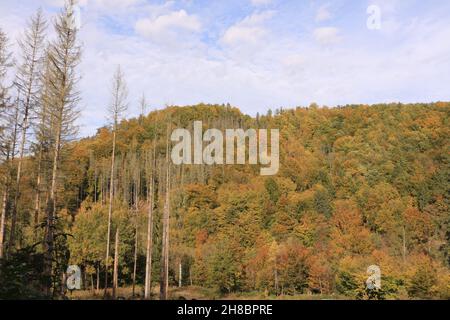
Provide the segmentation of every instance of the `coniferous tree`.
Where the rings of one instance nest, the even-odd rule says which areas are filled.
[[[110,171],[109,198],[108,209],[108,225],[106,249],[105,266],[105,296],[107,292],[110,249],[111,227],[113,209],[114,193],[114,176],[115,170],[116,146],[117,130],[120,118],[127,109],[127,102],[126,102],[128,91],[123,72],[119,66],[118,66],[113,78],[112,87],[112,99],[111,104],[109,107],[109,111],[112,122],[112,134],[113,136],[112,143],[111,164]]]
[[[55,227],[57,208],[57,190],[58,176],[60,168],[61,154],[64,144],[74,136],[76,132],[76,128],[74,123],[79,114],[78,105],[80,98],[76,86],[78,79],[76,69],[80,61],[81,55],[81,50],[77,38],[78,32],[73,22],[75,18],[72,8],[74,4],[74,0],[69,0],[55,21],[54,26],[56,34],[56,39],[50,44],[48,53],[49,73],[49,82],[48,93],[45,97],[49,115],[48,124],[48,129],[51,133],[52,151],[52,157],[51,161],[52,165],[49,195],[46,206],[46,225],[44,245],[45,255],[45,275],[48,279],[47,290],[47,294],[50,294],[52,274],[52,266],[54,246]]]
[[[17,215],[22,173],[22,168],[24,160],[27,137],[31,116],[36,113],[39,100],[40,81],[42,70],[42,64],[44,56],[46,22],[41,9],[39,9],[34,16],[31,17],[26,31],[23,37],[19,42],[19,46],[21,50],[21,63],[18,67],[17,76],[15,83],[21,98],[19,102],[19,108],[21,120],[20,124],[21,130],[18,154],[14,200],[12,205],[11,220],[11,226],[9,242],[9,249],[13,249],[15,245]]]
[[[11,182],[11,174],[10,170],[11,166],[10,161],[14,156],[13,147],[14,137],[14,130],[11,130],[11,108],[10,98],[8,94],[8,86],[6,83],[7,72],[11,66],[11,54],[9,51],[9,46],[8,39],[5,33],[0,28],[0,162],[5,168],[4,172],[0,171],[1,177],[1,189],[2,194],[1,198],[0,227],[0,259],[4,258],[4,245],[7,208]]]

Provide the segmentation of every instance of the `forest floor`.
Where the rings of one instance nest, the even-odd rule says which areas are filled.
[[[225,295],[221,295],[212,289],[192,286],[193,287],[170,288],[169,293],[170,299],[175,300],[343,300],[348,299],[348,297],[335,295],[309,295],[305,294],[299,295],[281,295],[283,296],[265,295],[264,293],[256,292],[234,293]],[[90,290],[79,290],[71,293],[67,293],[67,298],[74,300],[98,300],[103,299],[103,289],[98,292]],[[118,288],[118,299],[125,300],[142,300],[144,294],[143,287],[137,286],[135,290],[135,295],[133,299],[132,287],[128,287]],[[159,300],[159,288],[154,286],[152,293],[152,300]]]

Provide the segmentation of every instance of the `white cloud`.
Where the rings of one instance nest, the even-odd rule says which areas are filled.
[[[81,7],[85,7],[89,5],[104,9],[122,9],[130,7],[139,4],[143,3],[143,0],[79,0],[75,3]],[[67,0],[44,0],[49,5],[55,7],[63,7]]]
[[[179,10],[181,11],[176,11],[163,15],[161,15],[155,18],[147,18],[138,20],[135,25],[136,32],[141,35],[156,41],[169,37],[173,37],[175,33],[180,31],[196,33],[201,31],[201,24],[197,16],[187,14],[185,10]]]
[[[315,18],[316,22],[322,22],[331,19],[332,15],[329,9],[329,5],[327,4],[323,5],[318,9],[318,10]]]
[[[339,29],[334,27],[321,27],[323,28],[319,28],[315,29],[313,34],[316,41],[321,44],[324,45],[328,45],[338,43],[341,39],[340,35],[339,34]]]
[[[444,14],[450,9],[432,9],[426,14],[405,15],[403,7],[398,7],[395,15],[383,6],[383,29],[376,33],[367,31],[362,20],[361,29],[351,29],[337,21],[335,27],[321,28],[308,32],[310,26],[294,28],[294,19],[286,19],[286,12],[281,3],[276,12],[258,10],[241,21],[230,24],[231,16],[214,6],[211,10],[188,5],[188,0],[175,3],[167,1],[158,5],[141,4],[128,6],[125,10],[113,10],[105,5],[111,2],[104,0],[85,0],[80,38],[84,45],[82,63],[77,71],[82,77],[79,86],[84,108],[79,123],[83,125],[81,135],[91,134],[106,122],[105,112],[110,96],[108,88],[115,64],[122,64],[130,90],[128,117],[138,115],[138,101],[144,91],[152,108],[162,107],[166,104],[231,103],[249,114],[262,113],[271,107],[306,105],[313,101],[331,106],[349,103],[373,103],[387,101],[415,102],[419,101],[448,100],[448,90],[450,63],[450,28]],[[45,0],[21,0],[17,2],[0,0],[0,25],[13,41],[25,24],[26,18]],[[297,20],[315,20],[317,6],[312,9]],[[164,45],[168,40],[177,43],[183,41],[183,46],[173,47]],[[135,33],[139,19],[143,20],[139,36]],[[395,33],[388,25],[390,20],[396,21]],[[338,42],[345,35],[345,45],[330,45]],[[289,17],[297,17],[298,12],[289,12]],[[53,7],[47,15],[51,19],[54,13]],[[145,41],[140,34],[156,41]],[[181,7],[188,11],[180,14]],[[138,3],[131,0],[122,3]],[[407,8],[409,3],[401,2]],[[366,17],[363,9],[361,16]],[[318,46],[317,42],[327,47]]]
[[[46,0],[44,1],[47,5],[55,7],[60,7],[64,6],[65,2],[65,0]]]
[[[143,0],[79,0],[81,1],[88,2],[92,2],[101,7],[110,8],[125,8],[137,5],[144,2]]]
[[[254,6],[264,6],[269,4],[273,1],[271,0],[251,0],[251,4]]]
[[[289,55],[282,60],[282,63],[287,67],[296,67],[304,65],[306,61],[306,59],[303,55],[299,54],[292,54],[290,55]]]
[[[227,29],[222,38],[221,42],[229,46],[255,45],[259,43],[263,37],[267,34],[267,31],[263,24],[268,20],[274,15],[274,11],[265,11],[261,13],[255,13],[245,18],[239,22]]]

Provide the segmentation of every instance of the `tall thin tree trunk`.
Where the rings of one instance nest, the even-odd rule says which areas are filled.
[[[44,273],[47,278],[47,290],[46,294],[50,295],[51,286],[52,268],[53,261],[54,239],[54,221],[56,217],[56,188],[58,168],[58,164],[60,156],[61,142],[61,127],[62,126],[58,125],[57,132],[56,136],[57,138],[55,145],[53,160],[52,176],[50,193],[46,208],[47,214],[46,228],[44,246]],[[62,113],[61,118],[62,120]]]
[[[19,156],[17,169],[16,176],[16,186],[13,205],[11,215],[11,228],[10,232],[9,245],[8,247],[11,251],[15,246],[15,238],[17,218],[17,210],[18,202],[20,194],[20,184],[22,173],[22,169],[25,147],[27,129],[28,129],[29,116],[29,112],[31,96],[31,92],[32,80],[30,80],[29,86],[27,89],[27,94],[23,121],[22,126],[22,133],[19,148]],[[33,70],[30,72],[34,72]],[[19,106],[16,107],[19,108]]]
[[[9,185],[9,176],[8,174],[5,178],[5,182],[4,187],[2,199],[2,208],[0,220],[0,259],[2,259],[4,255],[4,239],[5,233],[6,215]]]
[[[8,255],[9,249],[11,247],[10,242],[5,248],[5,231],[6,217],[8,209],[8,200],[10,195],[10,191],[12,183],[12,177],[11,179],[12,171],[12,166],[15,159],[16,147],[19,122],[18,124],[19,111],[18,104],[20,99],[18,94],[15,111],[14,120],[14,127],[12,137],[12,139],[8,148],[6,163],[8,168],[6,181],[8,182],[5,185],[4,200],[2,204],[2,215],[5,219],[3,226],[3,231],[2,238],[0,242],[0,247],[2,247],[2,256]]]
[[[137,268],[137,256],[138,244],[138,240],[137,225],[136,228],[135,236],[134,255],[134,260],[133,271],[132,290],[132,296],[134,299],[135,295],[136,278]]]
[[[146,261],[146,267],[145,284],[145,288],[144,295],[145,299],[149,299],[151,296],[151,283],[152,263],[153,241],[153,218],[154,196],[154,169],[156,162],[155,155],[155,147],[152,154],[154,154],[153,159],[149,191],[149,204],[148,211],[147,234],[147,238]]]
[[[99,266],[97,266],[96,271],[96,294],[98,294],[100,289],[100,271]]]
[[[9,194],[8,196],[11,181],[11,177],[9,174],[9,170],[4,179],[5,180],[4,185],[4,189],[3,191],[1,212],[0,223],[0,259],[4,258],[5,248],[4,241],[5,237],[6,215],[7,211],[8,199]],[[6,158],[6,162],[5,160],[6,165],[9,165],[10,157],[10,151],[8,148]]]
[[[115,243],[114,262],[113,282],[113,298],[115,299],[117,298],[118,280],[118,275],[119,255],[119,230],[117,227],[115,238]]]
[[[41,181],[42,177],[41,176],[42,163],[43,151],[43,147],[41,143],[38,159],[37,177],[36,184],[36,190],[34,208],[34,241],[36,242],[38,238],[38,226],[40,218],[40,195]]]
[[[169,241],[170,219],[170,174],[169,151],[169,146],[168,137],[167,135],[166,158],[166,193],[164,210],[163,221],[163,236],[162,259],[161,277],[160,296],[160,300],[167,300],[168,296],[168,286],[169,256]]]
[[[105,285],[104,294],[106,297],[108,286],[109,257],[110,255],[111,229],[112,214],[113,212],[114,190],[114,173],[115,163],[116,141],[117,130],[120,114],[125,111],[127,107],[125,102],[127,94],[127,89],[123,74],[119,66],[115,74],[114,74],[112,90],[113,98],[113,104],[108,108],[113,120],[113,141],[111,161],[110,180],[109,200],[108,215],[108,227],[105,263]]]
[[[138,241],[138,218],[137,214],[138,212],[136,207],[136,213],[135,217],[136,219],[136,223],[134,237],[134,252],[133,271],[133,291],[132,289],[133,299],[135,295],[136,294],[135,289],[136,291],[136,277],[137,265],[137,261]]]
[[[51,133],[55,142],[54,146],[52,163],[51,186],[46,207],[47,213],[46,230],[44,240],[44,275],[47,281],[46,292],[49,296],[52,288],[52,272],[54,249],[54,234],[57,203],[56,193],[57,191],[57,179],[62,146],[64,137],[74,133],[75,128],[73,124],[79,115],[76,107],[79,100],[79,95],[74,88],[77,80],[75,70],[81,56],[80,49],[77,44],[77,31],[73,29],[68,21],[73,18],[73,13],[71,9],[75,0],[68,0],[63,10],[55,21],[54,25],[57,36],[55,40],[50,46],[48,53],[48,77],[49,82],[46,87],[49,92],[46,96],[46,104],[51,110]]]
[[[33,108],[32,101],[35,97],[37,93],[34,89],[38,81],[40,72],[39,67],[42,60],[43,43],[45,38],[44,34],[46,27],[46,23],[43,17],[41,8],[39,9],[34,17],[31,18],[30,28],[25,33],[23,41],[19,41],[19,45],[22,50],[23,60],[23,65],[18,70],[17,79],[16,83],[18,90],[24,94],[22,129],[19,147],[19,156],[16,175],[16,181],[14,198],[11,215],[11,226],[9,243],[9,249],[15,248],[18,204],[20,193],[21,182],[27,132],[30,120],[30,113]],[[18,105],[20,101],[18,98]]]
[[[179,267],[179,282],[178,284],[180,289],[182,286],[182,263],[180,258]]]
[[[110,182],[109,198],[108,219],[107,243],[106,246],[105,269],[105,283],[104,294],[106,297],[108,286],[108,275],[109,267],[110,245],[111,230],[112,210],[113,206],[114,186],[114,173],[115,159],[116,137],[116,122],[115,120],[113,131],[113,145],[111,161]]]
[[[137,269],[137,263],[138,243],[138,200],[137,183],[135,180],[135,220],[136,218],[135,225],[135,234],[134,255],[133,276],[132,291],[132,295],[134,299],[135,296],[136,277]]]
[[[20,194],[20,185],[22,170],[22,166],[24,155],[25,144],[26,138],[26,131],[28,124],[28,107],[25,112],[25,117],[23,122],[22,135],[19,150],[19,156],[16,177],[16,187],[15,191],[14,200],[11,213],[11,228],[10,232],[9,245],[8,247],[11,251],[15,246],[15,238],[17,218],[17,210],[18,202]]]
[[[278,272],[276,268],[275,267],[274,274],[275,290],[276,296],[278,296],[279,287],[278,278]]]
[[[407,261],[406,260],[406,231],[404,226],[403,225],[402,232],[402,252],[403,262]]]

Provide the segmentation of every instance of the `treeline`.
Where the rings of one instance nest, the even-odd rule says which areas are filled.
[[[78,78],[76,70],[81,57],[81,49],[78,43],[72,7],[75,1],[70,0],[54,21],[53,26],[55,34],[54,39],[46,40],[48,24],[41,9],[29,19],[28,25],[18,42],[20,50],[18,56],[11,56],[8,37],[0,30],[0,150],[2,165],[2,195],[0,229],[0,259],[8,259],[22,246],[24,237],[20,223],[24,220],[23,199],[29,190],[22,188],[28,173],[25,169],[28,155],[33,154],[38,160],[34,163],[37,167],[34,183],[36,191],[27,203],[33,203],[33,221],[35,226],[41,225],[44,231],[40,241],[42,245],[40,282],[42,285],[41,290],[45,296],[50,296],[55,283],[55,268],[61,271],[64,265],[56,255],[60,253],[58,249],[58,239],[62,236],[57,227],[58,202],[57,197],[59,186],[58,181],[61,171],[62,152],[66,144],[75,134],[74,123],[78,115],[77,105],[79,100],[79,94],[76,89]],[[9,68],[14,68],[13,84],[7,85]],[[38,240],[38,235],[36,231],[31,239]],[[2,277],[8,274],[2,270]]]
[[[125,74],[118,67],[111,82],[110,124],[98,130],[96,136],[76,141],[74,122],[78,115],[77,66],[82,56],[69,3],[54,22],[56,37],[46,41],[47,23],[41,11],[32,17],[20,45],[21,55],[14,57],[9,53],[7,36],[0,32],[0,193],[1,197],[0,252],[0,298],[65,297],[64,272],[69,264],[78,264],[82,269],[84,287],[101,296],[117,296],[117,287],[132,286],[135,297],[153,298],[151,289],[159,287],[161,299],[170,298],[169,286],[196,286],[214,288],[218,294],[257,292],[270,295],[321,294],[362,298],[450,298],[449,161],[449,103],[402,105],[347,106],[329,109],[312,105],[307,108],[281,109],[251,118],[230,105],[214,106],[171,107],[148,114],[145,96],[141,102],[141,117],[123,121],[129,100]],[[200,165],[173,166],[170,160],[170,132],[176,128],[192,128],[193,121],[201,121],[206,128],[280,128],[280,173],[272,177],[260,177],[258,166]],[[366,291],[367,268],[371,265],[381,266],[382,288],[375,291]],[[13,84],[6,84],[9,71],[16,74]]]

